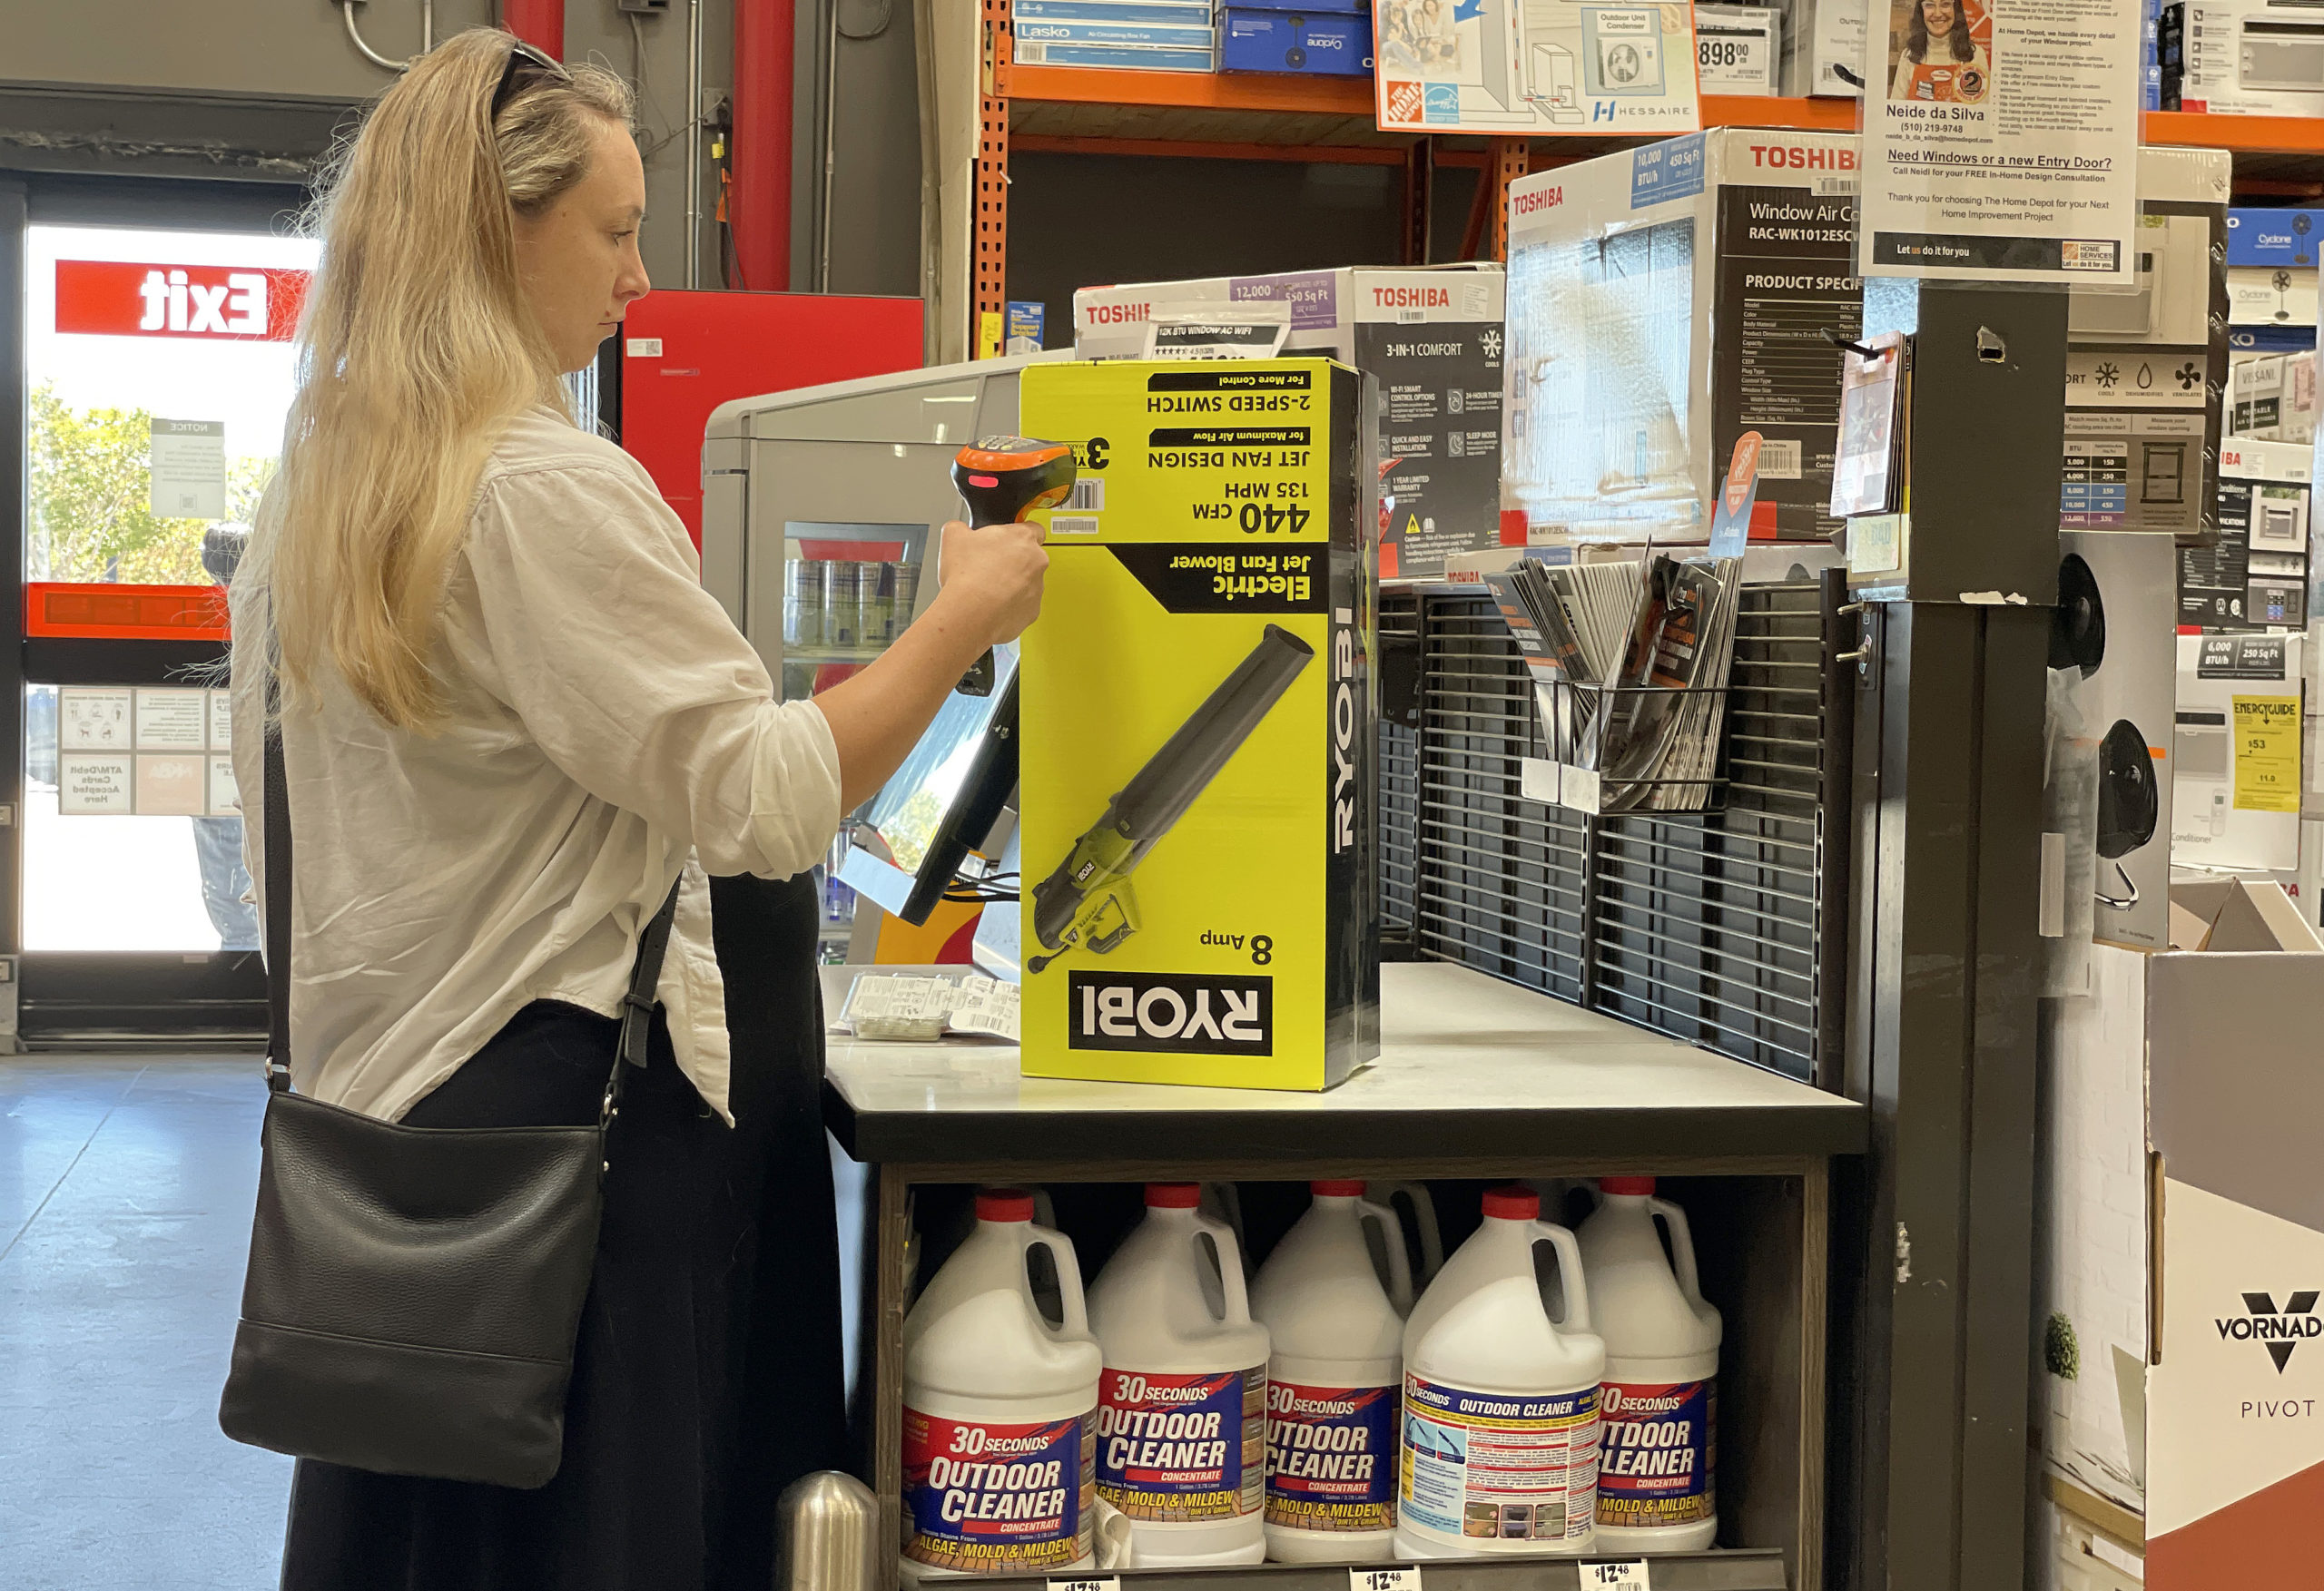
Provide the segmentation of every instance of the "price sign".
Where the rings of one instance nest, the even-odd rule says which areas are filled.
[[[1120,1591],[1120,1582],[1118,1576],[1077,1578],[1049,1578],[1047,1591]]]
[[[1420,1569],[1411,1566],[1378,1568],[1350,1568],[1349,1573],[1350,1591],[1422,1591],[1422,1577]]]
[[[1580,1566],[1581,1585],[1592,1591],[1650,1591],[1647,1560],[1586,1564]]]

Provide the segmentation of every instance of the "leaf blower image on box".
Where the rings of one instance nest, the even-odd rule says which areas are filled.
[[[1258,643],[1109,802],[1101,818],[1078,840],[1071,852],[1033,891],[1032,928],[1041,953],[1028,958],[1028,970],[1037,973],[1076,945],[1099,955],[1111,951],[1138,929],[1139,918],[1129,875],[1199,798],[1315,656],[1311,645],[1271,623]]]

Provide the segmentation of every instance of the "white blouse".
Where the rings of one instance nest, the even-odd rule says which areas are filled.
[[[284,753],[294,838],[291,1020],[293,1084],[300,1092],[379,1117],[399,1119],[530,1001],[551,998],[615,1016],[641,931],[683,870],[684,881],[659,987],[679,1065],[711,1105],[728,1116],[729,1048],[705,873],[791,877],[822,859],[841,819],[838,755],[826,721],[812,702],[777,703],[763,663],[698,579],[698,558],[684,527],[634,458],[543,407],[513,420],[479,479],[467,538],[451,568],[437,661],[448,712],[428,735],[389,729],[325,665],[318,709],[285,712]],[[253,670],[233,679],[233,761],[243,810],[247,862],[263,908],[262,701]]]

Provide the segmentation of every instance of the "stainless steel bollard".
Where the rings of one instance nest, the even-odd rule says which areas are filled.
[[[872,1492],[852,1475],[827,1469],[807,1475],[786,1488],[779,1501],[777,1591],[876,1591],[874,1540],[879,1508]]]

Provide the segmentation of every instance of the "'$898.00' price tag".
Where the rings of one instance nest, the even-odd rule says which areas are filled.
[[[1630,1561],[1592,1563],[1581,1565],[1581,1584],[1590,1591],[1650,1591],[1648,1565],[1644,1559]]]

